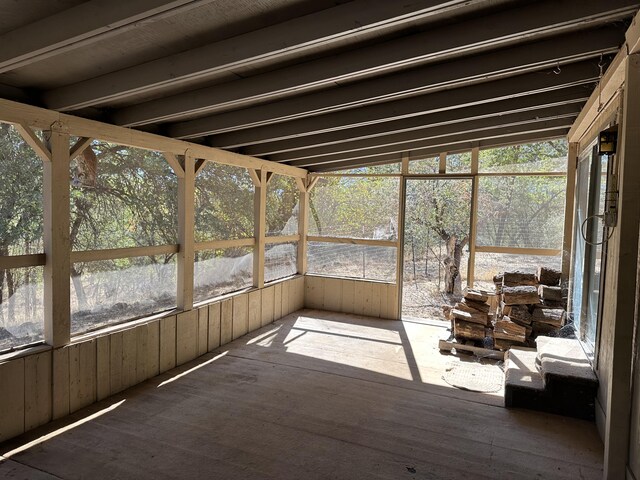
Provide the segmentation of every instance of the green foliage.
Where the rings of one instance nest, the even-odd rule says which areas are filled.
[[[480,151],[479,162],[479,172],[547,172],[566,171],[566,160],[568,152],[568,143],[564,140],[551,140],[547,141],[489,149]]]
[[[337,171],[331,173],[350,174],[385,174],[400,173],[400,163],[392,163],[390,164],[369,166]]]
[[[170,244],[177,243],[177,178],[160,153],[96,141],[91,146],[97,158],[97,173],[95,186],[88,186],[74,181],[70,191],[71,203],[71,241],[74,250],[89,250]],[[80,159],[75,159],[71,166],[71,177],[77,177]]]
[[[278,175],[273,175],[268,185],[267,192],[266,217],[266,229],[267,235],[291,235],[297,233],[298,226],[297,221],[297,210],[299,195],[299,191],[296,183],[294,179],[290,177]]]
[[[439,240],[446,241],[455,236],[462,243],[468,241],[470,218],[471,190],[471,180],[465,179],[417,179],[408,181],[407,188],[406,232],[410,237],[435,245]]]
[[[0,169],[2,173],[0,177],[0,255],[15,255],[42,252],[42,226],[43,222],[42,189],[43,170],[42,161],[26,143],[12,125],[0,123]]]
[[[204,241],[246,238],[254,236],[254,185],[246,169],[209,162],[201,171],[196,178],[195,225],[195,238],[197,242]]]
[[[536,248],[561,248],[563,231],[566,177],[546,176],[505,176],[503,177],[485,177],[480,179],[479,189],[478,222],[478,244],[489,246]]]
[[[320,179],[310,195],[310,208],[309,235],[315,235],[361,238],[397,238],[397,227],[399,178],[390,177],[325,177]]]

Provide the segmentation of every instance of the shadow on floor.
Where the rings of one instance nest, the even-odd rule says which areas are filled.
[[[532,412],[501,409],[501,397],[462,391],[441,384],[442,366],[456,359],[438,353],[435,338],[443,334],[441,327],[414,322],[395,322],[309,310],[295,313],[200,358],[74,414],[1,445],[0,454],[10,459],[0,462],[0,478],[19,468],[31,471],[22,478],[82,478],[101,479],[128,478],[315,479],[428,478],[433,479],[602,478],[602,446],[592,423]]]

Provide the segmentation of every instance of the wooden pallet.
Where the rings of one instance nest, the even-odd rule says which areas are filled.
[[[451,352],[453,350],[470,352],[479,357],[486,358],[491,358],[504,361],[505,356],[505,352],[462,344],[454,341],[440,339],[438,344],[440,351],[447,351]]]

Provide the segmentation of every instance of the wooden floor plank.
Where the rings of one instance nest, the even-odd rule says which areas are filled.
[[[602,447],[593,423],[535,412],[511,410],[499,406],[499,396],[461,391],[434,381],[452,361],[464,361],[438,352],[436,339],[443,333],[441,327],[416,323],[396,322],[317,311],[304,311],[289,316],[187,364],[167,372],[90,408],[84,416],[114,404],[113,409],[65,431],[55,429],[83,418],[83,411],[4,445],[0,454],[8,452],[12,462],[63,478],[109,478],[342,479],[564,479],[602,477]],[[46,441],[16,453],[9,450],[51,431],[61,432]]]

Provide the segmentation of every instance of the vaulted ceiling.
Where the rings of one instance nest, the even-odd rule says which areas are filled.
[[[0,4],[0,97],[174,137],[318,171],[399,161],[402,151],[418,158],[442,152],[564,136],[622,43],[628,23],[640,7],[640,0],[452,0],[445,2],[410,0],[130,0],[121,3],[108,0],[22,0]]]

